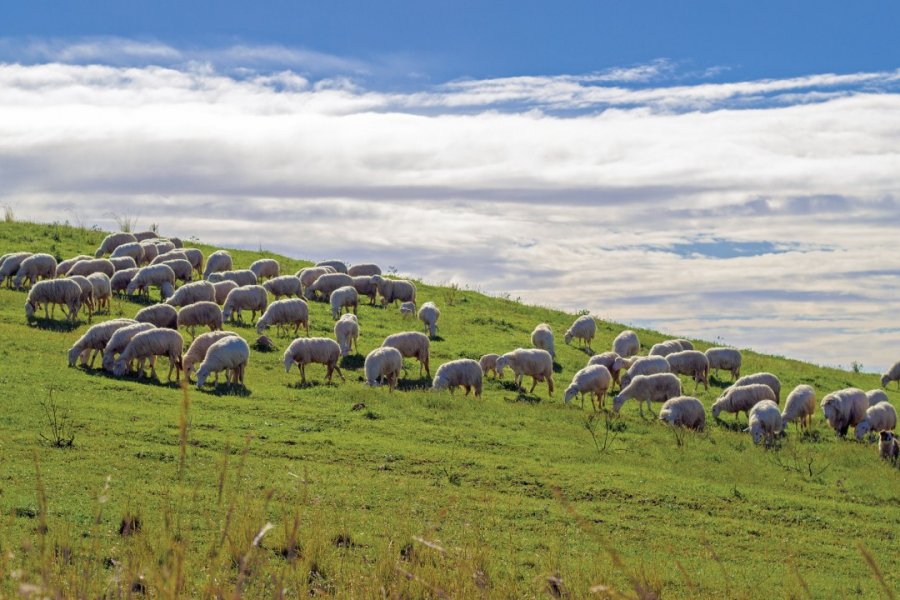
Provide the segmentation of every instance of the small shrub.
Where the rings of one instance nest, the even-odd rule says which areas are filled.
[[[4,219],[4,223],[11,223],[15,222],[15,216],[14,211],[10,205],[3,205]]]
[[[40,402],[49,430],[47,436],[43,432],[39,432],[39,436],[54,447],[60,448],[67,447],[71,447],[74,443],[75,436],[68,411],[60,407],[53,396],[53,388],[51,387],[48,392],[48,400]]]

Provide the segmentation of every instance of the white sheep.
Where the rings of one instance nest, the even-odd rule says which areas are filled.
[[[202,275],[204,268],[204,257],[202,251],[196,248],[181,248],[180,250],[186,257],[186,258],[191,264],[198,277],[202,279]]]
[[[345,308],[349,311],[352,307],[353,314],[357,314],[358,302],[358,294],[355,288],[351,286],[344,286],[333,291],[330,296],[330,302],[332,313],[332,318],[337,320]]]
[[[226,251],[221,250],[211,253],[206,262],[206,266],[203,272],[203,278],[207,280],[212,273],[231,271],[233,268],[233,261],[231,255]]]
[[[670,354],[683,351],[684,349],[680,341],[681,340],[668,340],[663,342],[655,344],[652,346],[648,354],[650,356],[667,356]]]
[[[141,322],[150,323],[159,328],[177,329],[177,310],[172,306],[162,303],[158,303],[139,310],[135,316],[136,321]]]
[[[428,331],[431,338],[436,337],[437,323],[440,316],[440,311],[434,303],[429,301],[424,303],[419,310],[417,315],[419,320],[422,321]]]
[[[397,301],[402,302],[416,302],[416,287],[412,282],[405,280],[392,280],[384,278],[380,275],[372,276],[372,281],[377,285],[379,294],[382,296],[381,303],[383,307],[389,304],[395,304]]]
[[[64,260],[58,263],[56,273],[56,277],[60,277],[65,276],[74,264],[83,260],[89,260],[93,258],[92,256],[84,255],[78,255],[72,258]],[[0,260],[0,271],[3,267],[3,262]]]
[[[167,253],[176,250],[176,245],[171,241],[167,239],[163,239],[158,238],[153,241],[156,250],[156,254],[158,255]]]
[[[633,330],[624,330],[614,340],[612,350],[624,359],[640,353],[640,344],[638,336]]]
[[[224,305],[228,295],[233,289],[237,289],[239,286],[235,281],[228,280],[212,283],[215,290],[215,300],[218,305]]]
[[[856,439],[861,441],[866,434],[870,432],[877,432],[895,429],[897,424],[897,413],[893,406],[887,402],[877,404],[868,408],[866,412],[866,416],[856,425],[855,430]]]
[[[115,248],[110,255],[110,259],[126,257],[133,259],[137,263],[143,262],[144,258],[144,248],[140,242],[128,242],[130,243],[123,244]]]
[[[659,356],[649,356],[645,357],[639,357],[634,360],[628,368],[626,373],[622,375],[620,379],[622,388],[627,387],[635,376],[642,375],[651,375],[670,372],[669,364],[665,357]],[[626,362],[622,361],[613,366],[617,367],[624,366]]]
[[[158,256],[151,261],[151,265],[155,264],[159,264],[170,261],[175,260],[188,260],[187,254],[180,250],[170,250],[170,251],[158,254]]]
[[[29,287],[37,281],[41,279],[52,279],[56,277],[57,261],[51,254],[39,253],[27,257],[21,262],[14,279],[14,288],[21,289],[24,281],[28,281]]]
[[[247,269],[242,270],[226,271],[213,273],[208,276],[208,281],[215,283],[222,281],[229,280],[233,281],[242,287],[258,285],[258,281],[255,274],[251,271]]]
[[[68,352],[68,366],[74,367],[80,356],[80,365],[88,364],[92,369],[97,354],[103,352],[112,335],[119,329],[135,323],[134,319],[113,319],[92,326],[75,342]]]
[[[573,377],[572,381],[565,391],[564,398],[565,403],[569,404],[574,397],[580,393],[582,409],[584,404],[584,394],[589,393],[593,409],[603,408],[606,394],[612,383],[612,375],[604,365],[591,365],[577,371]]]
[[[33,320],[35,311],[38,306],[43,305],[45,313],[45,318],[49,319],[48,306],[60,304],[68,322],[74,324],[81,305],[82,289],[79,284],[69,279],[50,279],[35,283],[29,291],[25,305],[26,318],[29,322]]]
[[[791,421],[798,421],[799,428],[808,430],[812,423],[812,418],[815,413],[816,405],[816,395],[813,386],[802,384],[797,386],[791,391],[786,400],[784,411],[782,413],[782,422],[785,429]]]
[[[882,402],[889,402],[889,399],[887,395],[883,390],[879,389],[873,389],[866,392],[866,394],[870,407]]]
[[[110,260],[101,258],[99,259],[91,259],[79,261],[70,268],[67,274],[70,277],[74,275],[87,276],[96,272],[101,272],[105,274],[109,277],[112,277],[116,270],[115,266]]]
[[[525,375],[531,376],[533,380],[532,386],[528,393],[533,393],[535,387],[538,382],[547,381],[548,387],[548,393],[551,397],[554,389],[553,372],[553,359],[547,350],[518,348],[510,352],[503,354],[497,359],[496,368],[499,376],[502,377],[504,370],[507,366],[511,368],[515,375],[515,384],[518,389],[522,389],[522,380]]]
[[[762,400],[751,407],[748,417],[748,427],[743,430],[751,434],[754,444],[759,444],[764,438],[768,446],[774,440],[775,436],[779,434],[782,430],[782,422],[781,413],[776,403],[771,400]]]
[[[166,239],[172,243],[176,249],[181,249],[184,247],[183,242],[181,239],[175,236],[171,236]]]
[[[191,282],[193,279],[193,274],[194,270],[190,262],[185,259],[173,259],[171,260],[167,260],[156,264],[165,264],[171,267],[177,279],[185,283]]]
[[[203,333],[199,335],[194,339],[182,358],[182,367],[186,381],[190,384],[191,380],[190,376],[193,371],[195,366],[200,364],[205,358],[208,350],[214,343],[224,338],[239,335],[230,331],[218,330]],[[218,383],[218,371],[215,374],[215,382]]]
[[[493,372],[495,379],[499,376],[497,369],[497,361],[499,358],[499,354],[489,353],[480,357],[479,364],[482,370],[483,376],[487,377],[489,373]]]
[[[147,265],[151,263],[153,259],[157,257],[159,253],[156,244],[151,241],[140,241],[143,253],[143,259],[141,262],[141,264]]]
[[[115,257],[108,259],[113,265],[117,274],[120,271],[135,268],[139,265],[135,262],[133,258],[129,257]]]
[[[403,318],[411,317],[416,314],[416,302],[404,302],[400,304],[399,310]]]
[[[341,349],[342,356],[346,356],[350,353],[355,343],[357,354],[358,352],[359,325],[356,315],[347,313],[343,315],[334,325],[334,331],[335,337]]]
[[[448,389],[452,395],[456,387],[464,387],[466,397],[474,389],[474,396],[479,399],[482,395],[483,375],[479,363],[471,359],[464,358],[446,362],[437,369],[432,386],[434,390],[441,390]]]
[[[102,368],[109,372],[113,371],[117,356],[122,353],[136,334],[156,328],[152,323],[142,322],[136,322],[119,328],[113,332],[104,348],[102,356]],[[127,366],[131,369],[131,364]]]
[[[187,283],[176,290],[173,295],[166,300],[166,304],[177,307],[183,307],[198,302],[215,302],[216,298],[216,290],[214,284],[204,280],[200,280],[195,282]]]
[[[706,418],[704,406],[697,398],[686,396],[679,396],[665,401],[661,408],[658,416],[659,420],[667,423],[673,426],[678,426],[699,431],[703,431],[705,427],[705,422]]]
[[[595,365],[603,365],[609,370],[613,378],[613,382],[617,385],[619,385],[619,380],[620,372],[624,365],[624,364],[620,359],[621,357],[615,352],[610,351],[595,355],[590,358],[586,366]]]
[[[318,267],[329,267],[333,268],[335,272],[344,274],[348,274],[348,268],[346,264],[342,261],[338,260],[326,260],[318,262],[315,266]]]
[[[327,369],[326,378],[329,384],[332,380],[332,375],[335,370],[343,382],[344,377],[338,364],[341,354],[340,348],[336,341],[326,338],[317,337],[313,338],[296,338],[285,351],[283,356],[285,372],[289,372],[292,365],[297,364],[301,374],[301,384],[306,384],[305,365],[312,363],[326,364]]]
[[[126,289],[127,295],[133,295],[138,292],[149,299],[149,288],[152,286],[159,287],[161,299],[164,300],[173,294],[175,290],[176,275],[170,266],[165,264],[157,264],[141,268],[133,278]]]
[[[900,441],[894,433],[890,431],[880,431],[879,448],[879,454],[882,460],[889,460],[896,463],[900,457]]]
[[[302,298],[302,287],[300,279],[293,275],[285,275],[272,278],[262,284],[265,289],[274,296],[277,301],[283,296],[288,297],[294,296],[298,298]]]
[[[584,343],[585,347],[589,350],[591,349],[591,343],[595,336],[597,327],[595,319],[589,315],[582,315],[576,319],[564,335],[564,340],[567,345],[571,343],[573,339],[580,340]]]
[[[736,421],[740,412],[744,412],[749,417],[749,411],[758,401],[769,400],[775,402],[776,398],[772,389],[764,384],[751,384],[745,386],[729,387],[712,405],[711,412],[714,418],[718,419],[721,411],[733,413]]]
[[[695,350],[683,350],[671,353],[664,356],[669,366],[669,370],[673,373],[681,375],[686,375],[693,378],[695,382],[695,391],[700,383],[704,384],[706,390],[709,390],[709,364],[705,354]]]
[[[645,402],[652,415],[651,402],[663,402],[682,395],[681,383],[679,378],[671,373],[657,373],[649,375],[635,375],[628,384],[623,387],[618,395],[614,398],[613,407],[614,412],[618,413],[626,400],[635,398],[638,402],[640,414],[643,418],[643,403]]]
[[[425,335],[419,332],[408,331],[394,334],[387,336],[381,346],[397,348],[404,358],[416,358],[420,363],[420,378],[423,367],[429,379],[431,376],[429,366],[429,355],[430,345],[429,338]]]
[[[97,313],[105,308],[108,314],[110,311],[110,304],[112,293],[110,277],[103,273],[93,273],[87,277],[92,287],[93,293],[93,300],[96,306]]]
[[[266,309],[268,304],[268,297],[264,287],[257,285],[250,285],[252,286],[239,287],[229,292],[223,307],[223,317],[227,320],[234,320],[235,316],[238,320],[242,321],[242,310],[251,310],[251,322],[254,320],[257,312],[263,313]]]
[[[119,246],[129,243],[138,242],[137,238],[132,234],[127,232],[118,232],[107,235],[101,243],[95,253],[96,258],[102,257],[105,254],[111,253]]]
[[[222,310],[216,302],[206,301],[200,301],[188,305],[181,308],[178,313],[177,322],[177,328],[187,328],[192,338],[195,338],[195,326],[208,326],[211,331],[217,330],[221,330],[223,326],[223,315]]]
[[[153,239],[158,238],[158,233],[151,230],[140,232],[134,232],[132,233],[138,242],[142,242]]]
[[[742,359],[742,355],[738,350],[730,348],[710,348],[705,353],[709,362],[710,369],[715,371],[716,377],[718,377],[718,370],[723,369],[730,372],[734,381],[740,377],[740,370]]]
[[[92,284],[86,277],[79,275],[71,275],[66,278],[78,284],[81,289],[81,306],[86,308],[88,312],[88,319],[91,323],[94,306],[94,289]],[[51,310],[51,316],[53,314]]]
[[[197,371],[197,384],[198,390],[202,388],[210,374],[215,373],[217,382],[219,371],[231,372],[231,384],[244,385],[244,375],[249,362],[250,349],[246,341],[240,336],[234,335],[225,337],[213,343],[208,349],[204,358]]]
[[[29,252],[18,252],[5,255],[0,263],[0,281],[5,281],[7,288],[12,286],[13,280],[19,269],[23,261],[33,254]]]
[[[337,273],[332,267],[308,267],[302,269],[295,274],[301,282],[301,285],[304,290],[315,282],[322,275],[330,273]]]
[[[307,336],[309,336],[309,305],[301,298],[290,298],[281,300],[276,300],[269,304],[256,324],[257,335],[261,335],[267,327],[276,326],[287,335],[287,326],[294,325],[294,337],[298,334],[300,326],[304,327]]]
[[[353,287],[353,279],[348,275],[341,273],[327,273],[320,276],[311,284],[306,287],[304,291],[304,297],[308,300],[314,300],[318,299],[327,302],[334,291],[342,287]],[[321,293],[321,298],[317,295]]]
[[[359,264],[353,265],[348,268],[347,274],[352,277],[365,276],[370,277],[376,275],[381,275],[382,271],[378,265],[370,263],[363,263]]]
[[[840,437],[845,437],[849,427],[854,427],[865,418],[867,409],[869,408],[868,399],[863,391],[857,388],[845,388],[826,395],[821,402],[823,413],[830,425]]]
[[[900,389],[900,360],[892,365],[890,369],[881,377],[881,387],[886,389],[889,383],[893,381],[898,381],[898,389]]]
[[[555,350],[553,333],[551,327],[545,323],[541,323],[535,327],[531,334],[531,342],[534,347],[545,350],[551,355],[551,358],[555,358]]]
[[[260,282],[264,279],[269,279],[278,277],[280,274],[280,266],[277,260],[269,258],[263,258],[253,262],[248,268],[256,275],[258,281]]]
[[[775,394],[777,404],[780,404],[780,399],[781,383],[778,377],[771,373],[765,372],[761,372],[741,377],[732,384],[736,386],[758,383],[767,385],[772,389]]]
[[[680,338],[673,340],[681,344],[682,350],[695,350],[693,343],[686,339]]]
[[[376,300],[378,289],[376,284],[372,280],[372,276],[366,275],[360,276],[351,276],[353,281],[353,286],[357,291],[360,296],[365,296],[369,298],[369,305],[374,305]]]
[[[125,349],[114,363],[113,372],[115,376],[120,377],[124,375],[128,364],[133,361],[138,361],[138,377],[142,377],[144,372],[143,366],[146,359],[150,362],[150,376],[156,379],[155,364],[156,356],[164,356],[168,358],[170,367],[167,376],[167,381],[171,380],[172,371],[176,371],[176,381],[180,381],[181,360],[184,343],[182,336],[176,331],[168,329],[153,329],[137,334],[133,337]]]
[[[378,347],[371,351],[365,358],[364,367],[365,376],[367,385],[372,386],[380,385],[381,379],[387,379],[391,393],[396,387],[402,366],[403,358],[400,352],[396,348],[390,347]]]

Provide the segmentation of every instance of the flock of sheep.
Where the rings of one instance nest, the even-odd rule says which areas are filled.
[[[154,377],[156,357],[167,356],[170,373],[189,382],[194,371],[199,389],[222,372],[229,383],[243,385],[251,347],[237,333],[222,330],[226,321],[242,320],[248,310],[260,337],[256,344],[272,346],[264,331],[272,326],[297,336],[302,326],[307,336],[295,338],[282,355],[287,373],[295,363],[305,384],[308,363],[325,364],[329,383],[335,371],[344,380],[338,361],[358,348],[359,325],[356,313],[361,295],[373,306],[380,295],[382,307],[399,303],[403,316],[418,315],[429,335],[410,330],[390,335],[364,359],[365,383],[396,388],[405,358],[416,358],[429,378],[429,340],[435,337],[440,312],[435,304],[427,301],[416,312],[416,288],[413,282],[386,278],[376,264],[360,264],[349,267],[341,261],[324,261],[291,275],[281,275],[278,261],[262,258],[245,269],[235,269],[230,253],[220,250],[205,257],[199,249],[185,248],[178,238],[160,238],[155,232],[109,234],[92,256],[80,255],[58,263],[51,254],[20,252],[0,256],[0,278],[8,287],[29,288],[24,310],[30,322],[42,307],[48,320],[59,304],[67,320],[74,324],[82,307],[92,320],[93,312],[109,308],[110,297],[117,293],[148,295],[152,286],[158,289],[162,302],[140,309],[134,318],[113,319],[91,326],[68,352],[68,364],[93,364],[100,354],[102,367],[119,377],[133,371],[142,376],[147,363]],[[712,404],[711,413],[716,420],[722,412],[746,413],[753,442],[770,441],[792,422],[808,429],[816,409],[816,391],[809,385],[800,385],[790,392],[781,411],[781,383],[775,375],[762,372],[740,378],[742,356],[738,350],[720,347],[698,352],[688,340],[676,339],[654,345],[647,356],[638,356],[641,346],[636,332],[625,330],[616,337],[611,351],[593,355],[565,389],[564,402],[588,395],[594,408],[602,408],[608,392],[618,385],[612,408],[617,414],[628,399],[637,400],[641,416],[644,403],[663,402],[658,418],[672,425],[703,430],[707,411],[698,399],[682,394],[681,374],[708,388],[710,371],[728,371],[735,382]],[[442,364],[433,375],[434,390],[462,388],[480,398],[485,376],[501,377],[509,367],[520,390],[525,376],[533,378],[529,394],[543,381],[553,395],[554,335],[548,324],[539,324],[530,335],[533,348],[518,348],[504,354],[486,354],[478,361],[463,358]],[[858,440],[878,432],[880,457],[898,461],[900,442],[895,435],[896,412],[883,391],[848,388],[826,394],[820,404],[826,420],[841,437],[853,426]],[[315,300],[331,303],[335,339],[309,336],[309,304]],[[566,345],[578,339],[589,350],[596,333],[596,321],[588,315],[578,317],[564,335]],[[900,361],[881,378],[882,387],[900,379]],[[180,329],[188,331],[192,340],[186,352]],[[194,336],[198,325],[211,331]]]

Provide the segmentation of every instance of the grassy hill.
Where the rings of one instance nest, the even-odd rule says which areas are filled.
[[[124,597],[144,591],[155,597],[194,596],[294,597],[323,594],[344,597],[526,597],[553,594],[575,597],[882,597],[900,586],[900,470],[878,461],[876,445],[836,439],[818,413],[813,435],[803,438],[793,432],[777,449],[765,450],[731,426],[712,423],[705,434],[677,433],[652,419],[640,419],[636,403],[627,402],[619,418],[589,418],[590,409],[563,405],[561,392],[589,355],[561,342],[573,314],[417,282],[419,302],[434,300],[440,308],[439,338],[432,343],[432,370],[447,360],[528,346],[530,330],[539,322],[549,322],[557,336],[557,390],[551,398],[542,384],[530,395],[517,394],[508,380],[487,382],[483,399],[431,392],[411,360],[400,390],[370,389],[362,381],[362,357],[391,332],[420,328],[420,322],[403,319],[396,308],[359,307],[361,356],[347,356],[342,365],[348,381],[324,384],[324,366],[308,367],[311,385],[298,388],[299,372],[285,373],[280,355],[291,339],[275,337],[279,352],[252,353],[244,392],[224,387],[199,391],[163,382],[110,377],[100,370],[66,367],[66,351],[88,326],[84,321],[75,329],[25,324],[24,293],[0,288],[0,473],[0,596],[40,591],[61,597]],[[44,251],[63,257],[92,252],[105,233],[54,224],[0,223],[0,254],[16,250]],[[878,387],[877,375],[845,372],[745,350],[743,372],[770,371],[782,378],[783,396],[798,383],[812,384],[820,395],[845,386]],[[332,336],[333,321],[325,304],[311,305],[311,335]],[[55,448],[47,407],[56,406],[57,422],[75,435],[72,447]],[[605,351],[623,326],[603,321],[593,348]],[[696,395],[708,406],[729,383],[725,374]],[[140,304],[114,299],[110,316],[133,316]],[[237,268],[272,253],[233,250]],[[639,329],[644,351],[665,336]],[[284,273],[311,263],[279,256]],[[249,324],[232,328],[252,343],[256,333]],[[896,407],[900,394],[888,392]]]

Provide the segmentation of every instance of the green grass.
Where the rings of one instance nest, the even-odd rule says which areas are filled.
[[[0,289],[0,475],[0,597],[38,590],[61,597],[124,597],[141,588],[153,596],[292,597],[321,594],[342,597],[526,597],[547,595],[551,577],[573,597],[883,597],[900,586],[900,471],[878,460],[876,445],[836,439],[817,414],[814,435],[803,440],[793,431],[777,450],[754,447],[748,435],[713,423],[705,434],[677,434],[654,420],[642,420],[631,401],[609,425],[612,443],[603,449],[607,423],[603,416],[593,421],[597,445],[586,426],[589,410],[562,404],[562,391],[589,355],[561,340],[574,315],[461,290],[419,284],[419,302],[434,300],[440,308],[439,339],[432,343],[432,371],[447,360],[527,346],[533,326],[548,321],[557,335],[557,392],[549,399],[544,384],[528,397],[514,392],[507,381],[488,381],[482,400],[431,392],[411,361],[400,390],[369,389],[362,383],[362,357],[348,357],[343,368],[348,381],[324,384],[324,366],[309,366],[310,387],[298,388],[299,372],[284,373],[280,355],[291,339],[275,337],[279,352],[251,354],[246,393],[224,387],[183,393],[176,385],[110,377],[98,370],[66,367],[66,351],[85,329],[26,325],[22,292]],[[17,250],[48,251],[60,258],[94,251],[104,233],[60,224],[0,223],[0,253]],[[813,384],[819,395],[846,386],[877,388],[878,375],[837,370],[746,351],[742,372],[770,371],[782,378],[783,396],[798,383]],[[397,308],[359,307],[362,356],[391,332],[421,328],[417,321],[402,319]],[[40,437],[52,437],[44,408],[50,393],[75,435],[73,446],[59,449]],[[332,336],[333,321],[325,304],[311,305],[311,335]],[[594,350],[606,350],[623,325],[601,321]],[[273,254],[234,250],[236,268]],[[115,299],[111,316],[132,316],[140,305]],[[697,396],[708,406],[729,382],[725,378]],[[310,263],[280,256],[283,272],[292,272]],[[639,329],[644,350],[665,336]],[[120,527],[137,517],[139,532],[121,536]],[[252,343],[256,333],[249,325],[235,328]],[[268,522],[273,525],[254,546],[253,541]],[[888,392],[895,406],[900,395],[894,388]]]

